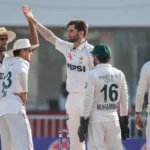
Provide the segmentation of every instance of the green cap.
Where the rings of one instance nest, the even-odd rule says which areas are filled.
[[[111,57],[111,50],[107,45],[103,44],[98,44],[94,47],[93,51],[91,51],[92,54],[98,57],[103,60],[104,59]]]

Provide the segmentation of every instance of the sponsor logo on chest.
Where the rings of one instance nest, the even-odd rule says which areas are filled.
[[[79,72],[86,72],[86,67],[84,66],[79,65],[75,65],[68,63],[67,64],[68,68],[71,70],[75,70]]]

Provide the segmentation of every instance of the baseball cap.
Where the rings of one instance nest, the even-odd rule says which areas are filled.
[[[89,52],[103,60],[104,59],[111,57],[111,50],[107,45],[103,44],[98,44],[94,47],[93,51]]]

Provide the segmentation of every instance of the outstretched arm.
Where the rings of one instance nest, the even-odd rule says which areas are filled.
[[[30,22],[35,25],[36,28],[39,32],[46,40],[50,42],[54,45],[55,45],[55,42],[57,38],[54,34],[54,33],[49,30],[37,21],[33,16],[32,11],[28,6],[24,5],[22,7],[23,13],[24,11],[25,16],[28,20]]]
[[[35,26],[32,22],[28,21],[30,32],[30,41],[31,45],[34,45],[39,44],[38,34]],[[32,53],[34,50],[36,49],[32,49]]]
[[[35,45],[40,43],[39,42],[37,30],[34,24],[30,21],[29,21],[24,12],[23,12],[25,17],[26,17],[27,20],[29,25],[30,35],[30,41],[31,45]],[[35,49],[32,49],[33,52]]]

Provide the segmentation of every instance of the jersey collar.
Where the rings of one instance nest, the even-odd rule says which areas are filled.
[[[4,59],[4,57],[8,57],[7,53],[6,55],[5,53],[2,58],[2,60],[0,60],[0,64],[2,64]]]
[[[84,47],[87,43],[87,41],[84,41],[84,42],[80,44],[81,45],[77,47],[76,50],[82,51],[84,48]],[[74,45],[73,46],[74,48]],[[73,48],[72,47],[72,49],[73,49]]]
[[[96,68],[105,67],[111,67],[113,65],[106,63],[108,64],[98,64],[97,63]]]

